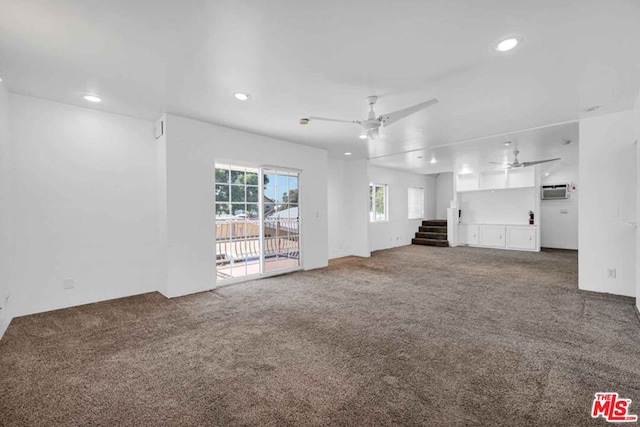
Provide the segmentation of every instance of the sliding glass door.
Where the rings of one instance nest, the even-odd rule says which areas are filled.
[[[264,169],[264,200],[273,204],[273,208],[264,210],[263,232],[264,252],[263,256],[264,262],[264,271],[269,272],[292,269],[300,266],[299,203],[299,172],[270,169]]]
[[[244,278],[294,270],[300,267],[299,201],[299,172],[270,168],[255,168],[225,164],[216,164],[215,175],[216,255],[217,283],[226,283]]]

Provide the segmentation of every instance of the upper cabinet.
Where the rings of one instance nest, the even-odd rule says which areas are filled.
[[[492,171],[478,173],[456,174],[456,190],[460,192],[484,190],[492,190],[518,188],[535,187],[535,168],[521,168],[517,169]]]

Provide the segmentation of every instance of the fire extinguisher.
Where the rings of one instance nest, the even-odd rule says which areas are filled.
[[[529,211],[529,224],[532,225],[534,224],[534,215],[533,211]]]

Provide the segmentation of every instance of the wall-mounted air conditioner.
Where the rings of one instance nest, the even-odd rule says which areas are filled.
[[[569,199],[569,184],[556,184],[554,185],[545,185],[541,186],[541,199],[544,200]]]

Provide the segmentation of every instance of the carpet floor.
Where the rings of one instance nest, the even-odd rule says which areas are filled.
[[[592,420],[590,411],[595,391],[614,391],[632,400],[631,413],[640,414],[640,324],[631,298],[577,291],[577,252],[549,250],[537,253],[470,248],[441,248],[409,246],[374,253],[369,259],[351,257],[333,261],[329,267],[229,286],[213,291],[170,300],[154,293],[13,319],[0,345],[0,426],[50,426],[371,425],[436,425],[539,426],[608,425],[602,418]]]

